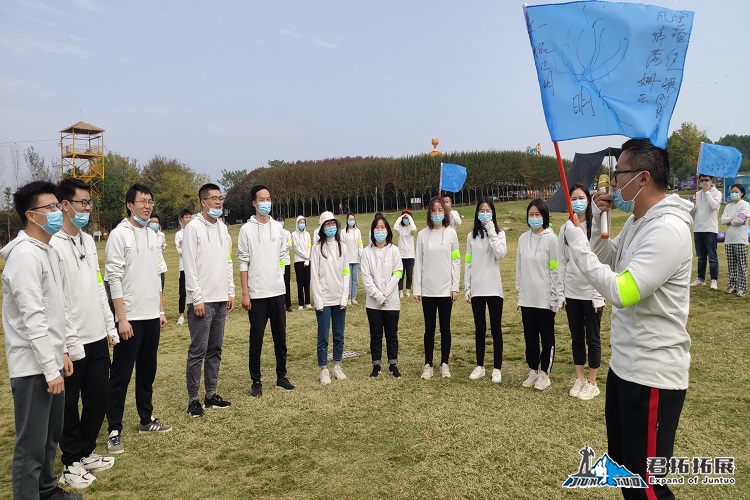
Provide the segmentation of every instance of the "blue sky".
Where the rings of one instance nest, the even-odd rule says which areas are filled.
[[[142,166],[155,154],[177,159],[217,180],[222,169],[254,169],[273,159],[292,161],[353,155],[399,156],[429,152],[431,138],[439,137],[441,151],[519,149],[541,143],[543,153],[554,154],[545,123],[521,2],[502,0],[449,1],[433,0],[360,2],[350,1],[181,1],[7,0],[0,5],[0,144],[0,168],[6,168],[3,185],[16,186],[10,172],[10,142],[23,149],[32,144],[44,157],[59,161],[59,130],[81,120],[104,128],[106,149],[136,159]],[[654,0],[648,3],[696,12],[681,94],[671,122],[671,131],[692,120],[714,140],[729,133],[750,134],[747,19],[750,14],[750,3],[743,0]],[[624,138],[612,137],[561,142],[563,157],[620,144]]]

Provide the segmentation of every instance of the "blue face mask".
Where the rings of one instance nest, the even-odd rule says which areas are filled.
[[[533,217],[528,217],[527,221],[532,230],[536,230],[543,227],[543,218],[539,217],[531,218]]]
[[[733,192],[732,191],[731,196],[732,201],[737,201],[741,199],[741,194],[737,192]]]
[[[223,214],[223,210],[219,208],[209,208],[208,213],[209,216],[213,218],[218,220]]]
[[[632,200],[627,201],[623,200],[622,195],[622,190],[626,187],[638,177],[635,177],[621,188],[612,194],[613,198],[613,207],[614,207],[626,213],[631,213],[634,208],[634,203],[637,197],[640,193],[642,191],[643,187],[636,193]]]
[[[492,219],[492,213],[491,213],[482,212],[477,215],[479,221],[483,224],[487,221],[493,220]]]
[[[54,212],[47,212],[46,217],[47,222],[43,225],[39,225],[44,231],[51,235],[55,234],[61,230],[63,226],[63,216],[62,211],[59,210]]]
[[[329,238],[333,238],[337,234],[338,230],[336,226],[332,226],[324,228],[324,234]]]
[[[437,215],[432,215],[431,217],[432,223],[436,225],[441,225],[444,219],[444,214],[441,214]]]
[[[78,212],[74,211],[75,215],[71,220],[74,225],[78,228],[82,228],[88,224],[90,216],[90,213],[86,212]]]
[[[258,205],[258,211],[261,215],[266,216],[270,214],[272,206],[272,202],[259,202]]]
[[[150,221],[150,219],[143,219],[133,212],[132,213],[133,217],[135,221],[139,224],[144,227],[148,225]]]
[[[306,226],[305,224],[298,224],[297,226],[300,231],[304,231]]]
[[[574,200],[570,203],[572,204],[572,208],[575,213],[579,215],[583,214],[586,210],[589,203],[585,200]]]
[[[351,219],[347,221],[349,227],[354,227],[355,225],[355,220],[353,219]]]
[[[387,236],[387,232],[385,231],[373,231],[373,236],[376,241],[376,242],[381,243],[386,240]]]
[[[402,225],[406,226],[409,225],[409,219],[410,218],[406,217],[402,219]]]
[[[153,223],[149,223],[149,228],[155,232],[157,232],[159,229],[159,224],[157,223],[151,222]]]

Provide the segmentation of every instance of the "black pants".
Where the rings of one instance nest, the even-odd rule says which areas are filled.
[[[165,282],[165,273],[161,273],[160,276],[161,287],[161,291],[163,291],[164,286]]]
[[[122,431],[123,427],[122,421],[127,390],[134,368],[136,372],[135,391],[136,407],[140,420],[140,424],[144,425],[150,422],[153,409],[152,400],[153,388],[157,367],[157,356],[160,337],[160,329],[159,318],[147,320],[137,320],[129,322],[135,335],[127,340],[122,340],[114,346],[109,385],[109,394],[106,413],[108,421],[108,433],[114,430]]]
[[[310,267],[304,265],[304,262],[295,262],[294,264],[297,287],[298,299],[298,305],[303,306],[311,303],[310,292],[310,282],[311,280]]]
[[[291,308],[291,292],[290,288],[291,266],[286,264],[284,274],[285,290],[286,290],[285,297],[285,305],[287,309]]]
[[[541,362],[541,370],[550,374],[553,363],[555,347],[554,324],[555,313],[548,309],[525,307],[521,307],[525,344],[525,353],[527,362],[530,369],[534,370],[538,370]],[[540,354],[539,344],[540,336],[542,347]]]
[[[668,460],[672,457],[675,436],[687,390],[669,390],[652,388],[620,379],[611,368],[607,374],[605,408],[605,414],[609,456],[613,460],[633,473],[638,474],[648,483],[647,470],[647,457],[664,457]],[[624,499],[645,499],[650,498],[675,499],[667,485],[649,485],[647,489],[622,488]]]
[[[96,446],[96,440],[101,428],[105,415],[107,402],[110,361],[108,342],[106,337],[97,341],[84,345],[85,358],[73,362],[74,368],[73,374],[65,378],[65,407],[63,432],[59,445],[62,452],[61,460],[64,465],[69,466],[92,453]],[[79,417],[79,396],[82,403],[82,409]]]
[[[503,298],[498,296],[476,296],[471,298],[471,305],[474,318],[476,333],[476,352],[477,366],[484,366],[486,344],[485,339],[487,326],[485,312],[486,307],[489,312],[491,333],[493,341],[494,350],[493,367],[500,370],[502,365],[503,342],[501,322],[502,318]]]
[[[450,297],[423,297],[421,298],[425,325],[424,341],[425,357],[425,364],[433,366],[433,355],[435,339],[436,321],[436,311],[439,317],[441,340],[441,364],[447,364],[449,359],[451,343],[450,320],[453,302]]]
[[[373,365],[380,365],[382,356],[382,343],[383,335],[385,334],[388,363],[395,365],[398,361],[398,326],[400,310],[379,310],[368,308],[366,310],[368,319],[370,332],[370,346]]]
[[[575,365],[582,366],[586,364],[586,345],[588,345],[588,353],[589,367],[593,369],[599,369],[601,361],[601,351],[600,324],[603,310],[596,313],[591,300],[582,300],[566,298],[566,309],[568,322],[572,340],[572,352]]]
[[[250,325],[249,344],[249,371],[252,382],[261,382],[261,369],[260,365],[263,340],[266,324],[270,321],[272,337],[274,342],[274,348],[276,359],[276,369],[277,379],[286,376],[286,357],[287,353],[286,338],[286,314],[283,294],[276,297],[251,300],[251,308],[248,312]]]
[[[178,303],[179,310],[179,314],[182,316],[185,310],[186,302],[185,276],[184,271],[179,271],[179,305]]]
[[[412,289],[413,272],[415,260],[414,258],[408,258],[402,259],[403,269],[403,273],[398,286],[399,290],[404,290],[404,277],[406,280],[406,289]]]

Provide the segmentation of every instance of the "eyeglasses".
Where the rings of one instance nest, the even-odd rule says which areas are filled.
[[[133,202],[134,204],[143,205],[155,206],[155,202],[152,200],[138,200]]]
[[[617,170],[613,172],[612,176],[612,180],[616,182],[617,182],[617,177],[621,174],[642,172],[642,170]]]
[[[203,200],[210,200],[214,202],[223,202],[225,198],[222,196],[213,196],[209,197],[203,198]]]
[[[94,201],[92,200],[74,200],[70,199],[72,200],[66,200],[70,203],[79,203],[84,210],[85,208],[89,207],[93,208],[94,206]]]
[[[30,208],[27,210],[31,211],[43,208],[49,209],[47,210],[51,211],[57,211],[61,210],[63,204],[59,203],[52,203],[48,205],[47,205]]]

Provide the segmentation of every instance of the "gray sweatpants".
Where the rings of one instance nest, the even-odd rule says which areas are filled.
[[[202,366],[205,361],[205,386],[206,394],[215,394],[217,387],[227,312],[227,301],[221,302],[204,303],[205,313],[203,317],[197,317],[194,313],[193,303],[188,305],[187,317],[191,340],[187,360],[186,378],[188,395],[191,400],[198,399]]]
[[[57,480],[54,469],[55,458],[59,441],[62,433],[65,403],[65,394],[52,395],[47,392],[48,385],[43,374],[30,376],[11,378],[10,381],[14,403],[16,437],[12,468],[12,480],[13,496],[15,500],[35,499],[52,493],[56,486]]]

